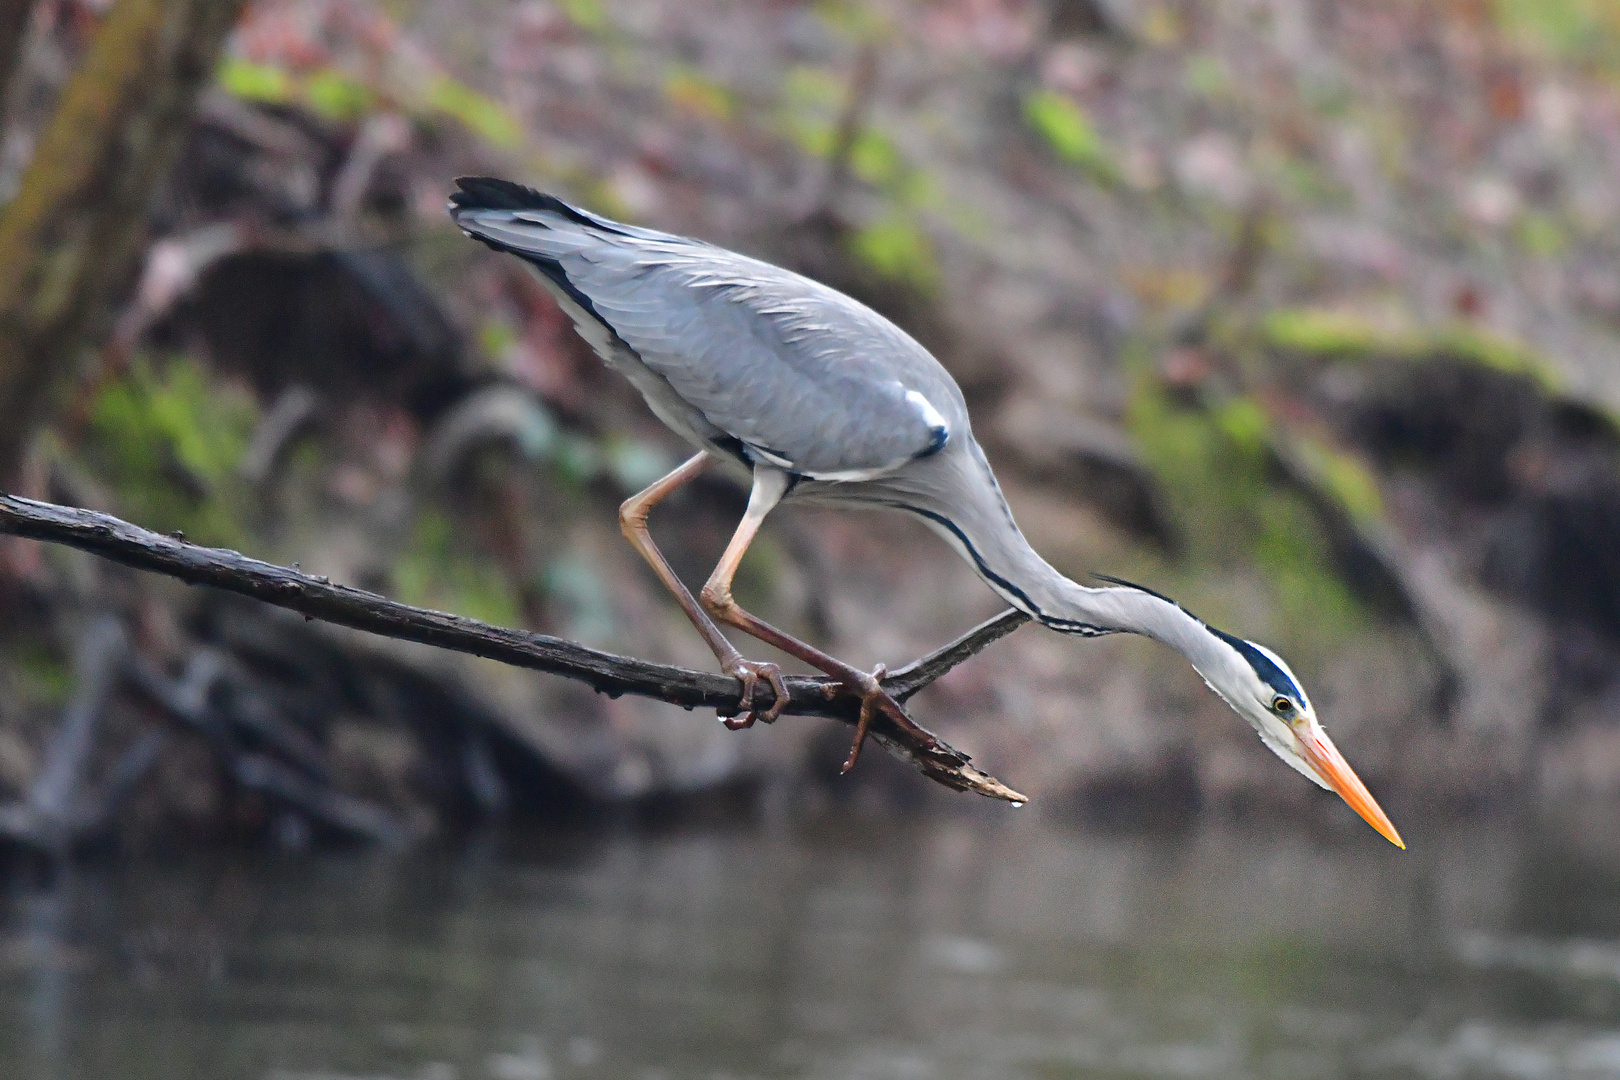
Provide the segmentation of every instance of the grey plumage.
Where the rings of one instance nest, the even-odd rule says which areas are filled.
[[[915,340],[870,308],[802,275],[706,243],[610,221],[506,180],[461,179],[449,213],[470,236],[529,261],[602,358],[636,386],[662,421],[693,443],[752,470],[779,469],[793,478],[783,498],[826,504],[886,507],[912,513],[948,541],[1003,598],[1054,629],[1088,635],[1130,631],[1161,638],[1184,652],[1204,643],[1186,634],[1183,620],[1203,627],[1172,602],[1133,587],[1089,589],[1066,579],[1043,560],[1021,535],[971,427],[962,393],[947,371]]]
[[[750,471],[754,483],[747,512],[699,604],[673,574],[646,532],[646,515],[656,502],[703,467],[697,458],[625,504],[620,516],[627,536],[658,571],[725,666],[750,688],[760,676],[777,680],[779,704],[785,697],[775,666],[746,661],[713,625],[712,615],[832,673],[863,700],[861,725],[847,767],[853,764],[874,702],[902,727],[911,723],[872,678],[748,615],[730,596],[731,575],[764,517],[783,499],[900,510],[914,515],[947,540],[1005,600],[1054,630],[1091,636],[1127,631],[1152,637],[1180,651],[1214,690],[1253,725],[1267,746],[1309,779],[1339,791],[1388,838],[1400,840],[1318,725],[1309,702],[1282,660],[1261,647],[1215,630],[1167,598],[1124,582],[1096,589],[1071,581],[1044,561],[1022,535],[971,427],[962,393],[945,369],[910,336],[862,304],[801,275],[705,243],[610,221],[511,182],[483,178],[459,180],[449,212],[468,235],[529,262],[603,360],[631,380],[663,423],[705,452]]]
[[[537,193],[522,207],[473,205],[494,181],[482,181],[454,196],[453,217],[469,234],[535,264],[598,352],[637,386],[661,419],[687,438],[751,465],[765,461],[800,477],[838,481],[872,478],[943,447],[953,430],[967,428],[966,408],[957,385],[925,349],[887,320],[849,298],[800,275],[708,244],[607,221]]]

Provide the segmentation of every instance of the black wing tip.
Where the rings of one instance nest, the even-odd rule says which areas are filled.
[[[491,210],[501,211],[538,210],[553,212],[580,224],[598,226],[602,222],[555,196],[516,182],[494,177],[464,176],[455,179],[456,190],[449,195],[449,211],[453,219],[466,211]]]
[[[555,201],[552,197],[519,183],[494,177],[464,176],[455,179],[456,190],[450,194],[449,200],[453,210],[513,210],[546,208],[547,201]]]

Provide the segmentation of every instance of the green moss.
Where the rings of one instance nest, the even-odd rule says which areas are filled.
[[[1319,491],[1329,497],[1355,521],[1363,525],[1371,525],[1384,519],[1384,506],[1381,493],[1375,477],[1358,459],[1317,440],[1306,438],[1295,440],[1295,450],[1300,462],[1311,474]]]
[[[1324,310],[1299,308],[1279,310],[1271,313],[1262,321],[1261,330],[1264,343],[1277,349],[1335,357],[1359,357],[1373,355],[1387,336],[1367,322],[1354,316]]]
[[[1531,377],[1545,392],[1557,393],[1562,382],[1550,361],[1525,344],[1464,322],[1432,330],[1387,331],[1353,315],[1317,309],[1300,308],[1274,311],[1261,322],[1261,344],[1276,350],[1335,359],[1361,360],[1377,357],[1413,361],[1443,358],[1478,364],[1499,371]]]
[[[1232,447],[1253,461],[1259,461],[1267,446],[1270,436],[1270,421],[1261,407],[1252,398],[1239,397],[1226,403],[1210,414],[1216,426]]]
[[[1193,609],[1219,623],[1221,598],[1230,590],[1208,587],[1216,577],[1245,566],[1254,567],[1274,601],[1281,630],[1290,642],[1303,645],[1320,657],[1363,625],[1363,609],[1337,574],[1322,523],[1301,493],[1283,484],[1273,465],[1272,447],[1278,435],[1264,409],[1252,399],[1238,398],[1212,410],[1178,404],[1146,373],[1137,382],[1126,420],[1146,464],[1156,476],[1186,543],[1178,587]],[[1335,465],[1337,478],[1362,511],[1370,505],[1367,493],[1357,489],[1347,470]]]
[[[393,570],[394,596],[401,602],[455,613],[499,625],[518,625],[520,614],[511,582],[486,557],[473,550],[448,517],[435,510],[425,510],[418,516],[409,545],[396,560]]]
[[[239,547],[245,535],[246,498],[235,473],[258,418],[257,406],[247,391],[213,383],[200,366],[187,358],[175,358],[159,365],[138,357],[122,377],[106,384],[91,403],[89,428],[82,450],[87,466],[114,489],[121,511],[147,527],[163,531],[184,531],[190,539],[209,544]]]

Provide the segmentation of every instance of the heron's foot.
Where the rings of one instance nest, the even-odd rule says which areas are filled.
[[[881,680],[888,673],[884,665],[878,665],[871,674],[859,673],[861,679],[853,685],[844,684],[851,693],[861,697],[861,708],[855,736],[850,752],[840,771],[848,773],[857,762],[872,720],[880,710],[902,731],[911,737],[914,749],[931,750],[939,745],[937,738],[913,722],[898,703],[881,687]]]
[[[722,721],[730,730],[741,730],[751,727],[756,720],[772,724],[782,713],[790,699],[779,666],[773,663],[751,661],[739,656],[724,665],[726,673],[738,679],[741,685],[741,712],[737,715],[721,717]],[[749,707],[758,681],[763,676],[776,694],[772,705],[762,714]]]

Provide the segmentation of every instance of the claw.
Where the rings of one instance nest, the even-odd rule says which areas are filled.
[[[862,699],[856,733],[849,754],[841,768],[841,773],[847,773],[853,769],[857,762],[868,732],[872,713],[877,704],[876,695],[865,695]]]
[[[741,701],[744,711],[739,715],[720,718],[729,730],[742,730],[751,727],[757,720],[772,724],[782,713],[789,701],[789,695],[779,667],[775,663],[751,661],[740,658],[729,666],[726,672],[737,678],[741,685]],[[761,675],[770,683],[775,695],[772,705],[763,714],[747,707],[752,700],[757,682]]]
[[[857,763],[875,711],[882,709],[902,729],[913,729],[926,736],[904,713],[900,706],[881,688],[881,681],[887,673],[886,666],[879,664],[870,675],[866,675],[859,686],[850,689],[861,696],[861,707],[855,735],[850,752],[841,769],[841,773],[848,773]]]
[[[901,707],[880,685],[887,672],[883,665],[878,665],[870,675],[863,675],[860,683],[854,687],[844,683],[847,691],[861,697],[861,708],[852,748],[840,772],[848,773],[857,763],[874,715],[879,710],[887,714],[895,726],[912,737],[914,750],[931,751],[941,746],[938,739],[910,719]]]

